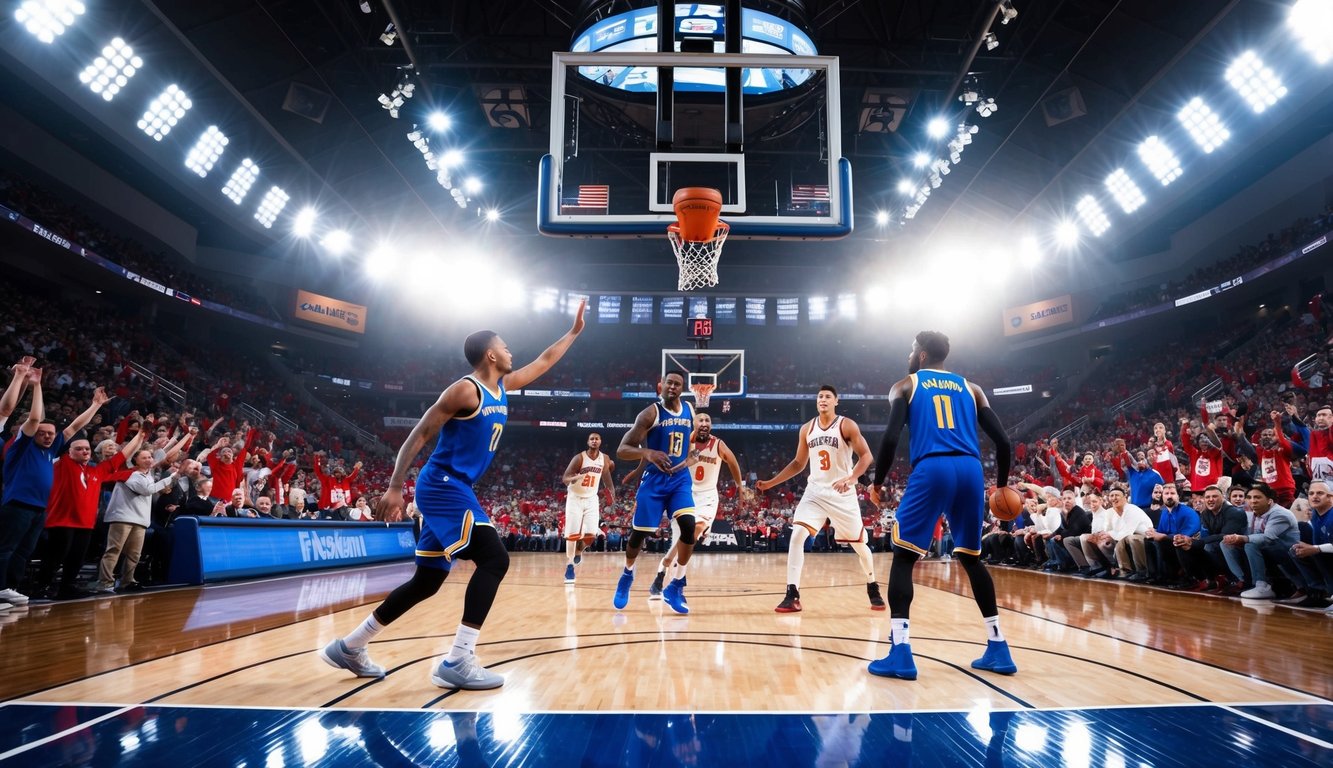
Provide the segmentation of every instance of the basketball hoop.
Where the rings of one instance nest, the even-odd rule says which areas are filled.
[[[698,382],[690,384],[690,389],[694,392],[696,406],[702,408],[708,407],[709,403],[709,397],[716,388],[716,383],[711,383]]]
[[[667,235],[677,260],[679,271],[678,290],[690,291],[718,285],[717,267],[722,249],[730,229],[728,224],[718,219],[722,205],[721,193],[716,189],[697,187],[688,187],[678,190],[673,197],[673,206],[679,221],[668,226]]]

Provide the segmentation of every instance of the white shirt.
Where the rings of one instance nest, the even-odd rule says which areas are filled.
[[[1090,533],[1094,534],[1109,531],[1110,516],[1114,514],[1109,508],[1103,508],[1092,515]]]
[[[1152,527],[1151,520],[1145,511],[1133,504],[1126,503],[1122,514],[1117,514],[1112,507],[1108,530],[1114,540],[1118,542],[1134,534],[1143,534]]]
[[[1063,520],[1060,508],[1056,507],[1048,507],[1044,514],[1037,514],[1032,516],[1033,525],[1037,532],[1041,534],[1050,534],[1055,532],[1061,527]]]

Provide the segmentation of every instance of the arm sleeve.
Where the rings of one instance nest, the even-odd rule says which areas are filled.
[[[903,397],[893,400],[890,408],[889,421],[875,463],[874,485],[878,486],[883,485],[895,457],[899,437],[905,424],[907,412],[907,402]]]
[[[1007,484],[1011,468],[1012,456],[1012,445],[997,416],[990,407],[983,407],[978,414],[978,420],[982,429],[991,439],[995,445],[996,451],[997,477],[997,485],[1002,486]]]

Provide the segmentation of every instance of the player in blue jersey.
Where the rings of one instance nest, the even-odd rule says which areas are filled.
[[[363,677],[384,677],[384,668],[370,660],[366,645],[384,628],[419,603],[435,594],[444,582],[454,559],[469,559],[477,566],[465,592],[462,616],[451,651],[435,668],[431,678],[435,685],[451,689],[482,690],[502,686],[504,678],[485,669],[475,658],[474,649],[481,629],[509,565],[509,555],[472,489],[494,458],[507,418],[507,389],[520,390],[551,368],[565,353],[584,328],[585,301],[580,303],[570,330],[528,365],[514,371],[512,355],[503,340],[493,331],[479,331],[465,339],[464,354],[474,373],[451,384],[425,413],[401,447],[388,488],[376,506],[380,518],[390,522],[402,519],[404,482],[420,451],[438,434],[437,445],[417,478],[415,502],[422,516],[423,527],[416,551],[416,569],[411,579],[394,590],[353,632],[328,644],[320,653],[325,662]]]
[[[627,542],[625,568],[619,579],[613,600],[615,609],[622,609],[627,605],[634,576],[634,565],[645,539],[658,528],[664,511],[680,529],[677,556],[677,576],[663,590],[662,599],[675,613],[684,614],[689,612],[683,593],[686,582],[686,567],[692,554],[695,542],[694,504],[691,475],[686,469],[689,449],[692,443],[693,413],[691,406],[680,398],[686,381],[684,372],[671,371],[663,379],[661,400],[641,411],[630,431],[625,434],[617,450],[617,458],[629,460],[645,460],[645,468],[637,492],[631,532]]]
[[[909,360],[909,376],[894,384],[889,396],[889,423],[877,459],[871,498],[878,507],[881,487],[893,462],[902,426],[909,426],[911,473],[897,513],[893,531],[894,552],[888,587],[892,629],[891,653],[869,665],[871,674],[911,680],[918,676],[909,644],[909,611],[913,595],[912,571],[916,562],[928,550],[939,515],[947,515],[955,542],[953,553],[966,572],[987,628],[987,650],[971,667],[1008,675],[1018,671],[998,625],[998,612],[993,582],[979,555],[985,506],[984,482],[976,424],[995,442],[998,482],[1008,483],[1012,445],[982,390],[959,375],[940,369],[949,354],[949,338],[940,332],[924,331],[916,336]]]

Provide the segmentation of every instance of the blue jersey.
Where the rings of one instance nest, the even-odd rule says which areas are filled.
[[[689,438],[693,428],[693,412],[688,402],[680,400],[681,410],[677,413],[670,412],[660,401],[654,404],[656,418],[653,426],[648,432],[644,447],[667,453],[673,466],[685,460],[689,449]],[[651,462],[646,465],[643,479],[647,480],[652,475],[668,475]],[[682,470],[674,474],[688,478],[690,473]]]
[[[483,475],[494,457],[507,419],[507,394],[504,390],[503,379],[499,383],[499,393],[492,392],[474,376],[466,376],[466,380],[471,381],[478,389],[481,404],[470,416],[450,418],[441,429],[436,447],[426,463],[426,470],[436,469],[472,485]],[[436,474],[424,470],[422,478]]]
[[[910,376],[912,387],[908,403],[908,426],[910,433],[910,461],[914,466],[923,458],[934,455],[966,455],[981,458],[977,430],[977,409],[974,395],[963,377],[953,373],[930,369],[922,369]]]

